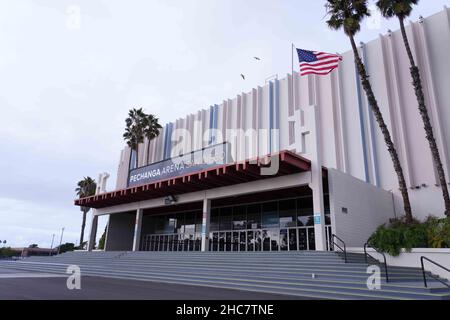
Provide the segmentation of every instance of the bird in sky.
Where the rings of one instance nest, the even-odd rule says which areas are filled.
[[[255,56],[254,59],[260,61],[261,59],[260,58]]]
[[[241,76],[244,81],[245,79],[245,75],[241,74],[239,75]]]

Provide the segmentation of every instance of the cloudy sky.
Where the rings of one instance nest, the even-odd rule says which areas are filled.
[[[50,246],[52,234],[56,234],[55,243],[59,242],[60,229],[65,226],[64,241],[78,242],[81,217],[79,209],[73,205],[75,182],[88,175],[95,178],[103,171],[111,173],[108,190],[114,189],[118,158],[123,144],[122,135],[127,109],[138,106],[158,116],[165,123],[265,83],[265,79],[276,74],[282,78],[291,68],[291,42],[301,48],[342,53],[350,48],[344,34],[328,30],[325,24],[323,1],[299,0],[41,0],[0,0],[0,240],[7,240],[10,246],[26,246],[34,242],[43,247]],[[368,41],[397,26],[396,22],[378,21],[368,20],[358,37],[358,41]],[[422,0],[411,19],[433,14],[450,5],[450,0]],[[106,219],[102,219],[98,229],[103,230]],[[245,81],[240,78],[241,72],[247,76]],[[253,60],[253,56],[261,57],[261,61]]]

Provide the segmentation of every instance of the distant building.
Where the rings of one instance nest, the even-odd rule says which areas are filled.
[[[52,249],[46,248],[41,248],[33,247],[35,248],[25,247],[22,248],[20,247],[16,248],[10,248],[10,250],[18,254],[15,255],[18,256],[22,257],[37,256],[46,256],[53,255],[57,254],[57,248]]]

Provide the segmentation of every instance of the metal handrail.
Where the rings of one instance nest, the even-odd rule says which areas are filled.
[[[424,256],[421,256],[420,260],[421,260],[422,273],[423,275],[424,285],[427,289],[426,271],[425,273],[424,262],[424,260],[426,260],[435,265],[443,269],[448,272],[450,272],[450,269],[449,269],[430,259]],[[436,276],[435,276],[430,272],[428,275],[432,277],[434,279],[440,282],[446,286],[450,288],[450,286],[448,283]]]
[[[332,234],[332,238],[333,252],[336,245],[344,254],[344,262],[347,263],[347,256],[346,245],[344,241],[336,235],[334,234]],[[336,239],[340,241],[343,245],[343,249],[338,243],[336,243],[334,239]]]
[[[375,260],[378,260],[367,252],[367,247],[369,247],[375,250],[377,253],[382,255],[384,260],[384,264],[385,272],[386,282],[389,282],[388,269],[386,257],[384,253],[369,245],[367,241],[364,245],[364,250],[365,260],[366,264],[368,264],[368,260],[367,258],[368,256]]]

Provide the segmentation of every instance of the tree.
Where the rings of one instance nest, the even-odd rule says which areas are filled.
[[[404,44],[410,64],[410,71],[416,96],[418,103],[418,107],[424,126],[425,132],[431,151],[432,156],[436,169],[440,183],[444,200],[445,208],[445,213],[449,219],[450,217],[450,200],[448,188],[444,170],[439,151],[434,135],[433,130],[425,101],[419,69],[415,62],[406,32],[404,21],[411,14],[413,5],[417,4],[420,0],[380,0],[376,3],[382,15],[387,18],[397,17],[399,21],[402,36]]]
[[[367,5],[367,0],[327,0],[326,7],[327,13],[330,17],[327,23],[330,28],[336,30],[343,29],[344,33],[349,37],[354,55],[355,61],[362,85],[367,97],[370,106],[383,136],[389,153],[392,160],[394,169],[397,175],[399,187],[403,200],[406,222],[410,224],[413,220],[411,207],[407,188],[402,167],[397,152],[375,96],[364,65],[359,54],[354,37],[360,30],[362,20],[366,17],[370,15]]]
[[[106,237],[107,227],[106,225],[103,233],[100,239],[99,238],[99,242],[98,249],[103,250],[104,250],[105,246]]]
[[[134,150],[136,155],[135,160],[135,167],[138,167],[138,158],[139,144],[144,142],[144,138],[152,139],[159,135],[159,131],[161,127],[158,122],[158,118],[157,118],[150,114],[151,115],[146,114],[142,109],[143,108],[138,109],[132,108],[134,109],[129,110],[128,116],[125,120],[126,124],[125,132],[123,135],[123,137],[129,147]]]
[[[77,195],[81,198],[87,197],[95,195],[96,189],[96,184],[95,180],[88,176],[81,180],[77,183],[77,187],[75,190]],[[88,207],[82,207],[79,209],[83,212],[82,219],[82,223],[81,227],[80,240],[79,244],[80,248],[83,248],[84,235],[86,220],[87,212],[91,209]]]
[[[0,258],[9,258],[14,256],[18,256],[20,253],[21,252],[13,251],[11,248],[7,247],[2,247],[4,248],[0,248]]]
[[[153,139],[158,136],[162,127],[159,123],[159,119],[154,116],[155,115],[150,114],[148,115],[147,116],[147,125],[144,130],[145,137],[147,138],[149,142]],[[148,143],[146,153],[148,156],[149,152],[150,143]]]
[[[54,249],[58,249],[59,247],[59,252],[60,254],[66,252],[70,251],[74,251],[75,249],[75,244],[73,243],[66,243],[59,246]]]

